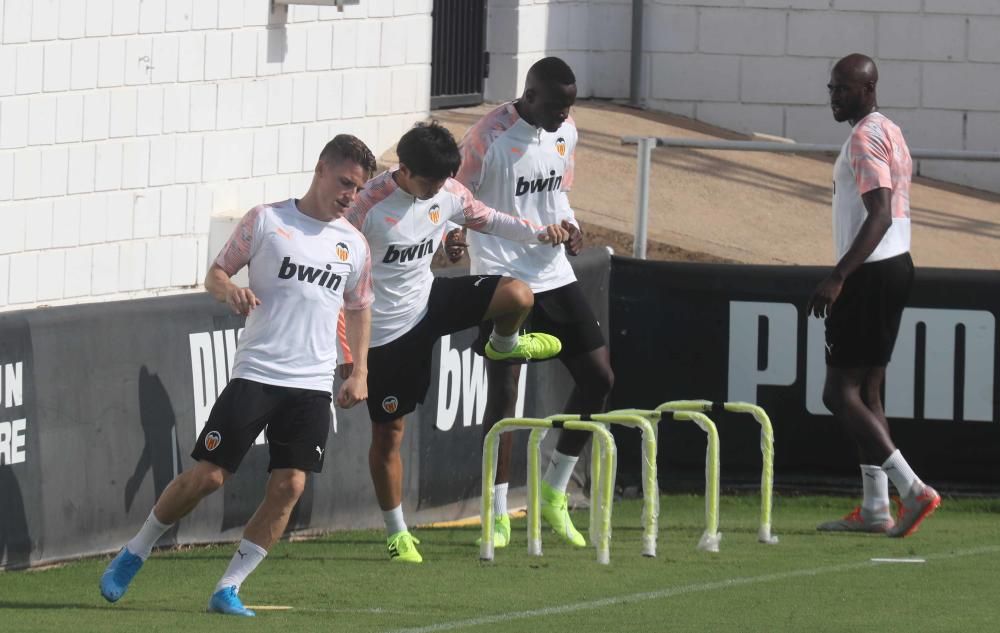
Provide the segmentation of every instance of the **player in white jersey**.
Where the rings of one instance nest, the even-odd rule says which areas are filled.
[[[524,91],[518,100],[499,106],[476,123],[462,140],[462,167],[457,177],[485,204],[538,224],[559,223],[571,233],[565,247],[554,249],[532,244],[516,244],[481,235],[467,235],[473,274],[509,274],[528,283],[535,295],[535,304],[525,325],[556,335],[562,342],[561,360],[576,383],[563,411],[586,415],[603,412],[613,384],[608,348],[596,318],[582,294],[566,254],[577,255],[582,247],[582,235],[566,194],[572,186],[577,130],[568,113],[576,98],[576,79],[568,65],[557,57],[547,57],[530,67]],[[563,430],[542,483],[542,517],[566,541],[581,548],[586,542],[569,519],[567,488],[573,469],[590,434]],[[521,362],[487,361],[488,396],[483,428],[484,434],[500,419],[514,416]],[[506,506],[512,436],[506,433],[501,441],[495,488],[494,546],[504,547],[509,540],[510,529]]]
[[[110,602],[118,601],[160,537],[233,474],[258,435],[266,428],[270,453],[269,476],[264,498],[248,523],[236,552],[210,598],[208,611],[253,617],[237,595],[242,583],[285,530],[291,512],[302,493],[308,471],[321,471],[331,416],[330,401],[337,356],[338,311],[345,309],[347,336],[354,349],[354,372],[337,393],[337,405],[348,408],[367,398],[367,346],[370,335],[371,257],[364,237],[342,216],[376,166],[372,153],[358,138],[341,134],[327,144],[319,158],[309,190],[303,198],[255,207],[244,217],[210,269],[205,280],[206,291],[248,319],[238,343],[231,380],[218,398],[191,454],[197,463],[177,476],[162,493],[141,529],[109,564],[100,581],[101,594]],[[249,288],[238,287],[230,280],[244,266],[249,266]]]
[[[417,125],[403,136],[397,146],[400,167],[381,174],[368,183],[345,217],[364,233],[372,249],[375,299],[373,306],[368,409],[373,423],[369,463],[376,494],[386,525],[388,554],[393,561],[422,562],[415,538],[408,532],[402,509],[402,464],[400,449],[404,431],[404,416],[422,402],[429,386],[432,347],[441,336],[466,329],[489,319],[495,323],[486,352],[496,358],[547,358],[559,352],[559,339],[543,334],[518,335],[519,327],[532,306],[533,295],[526,283],[496,275],[435,278],[429,266],[449,221],[508,239],[552,249],[569,236],[559,224],[543,226],[501,213],[478,202],[464,186],[452,179],[461,162],[457,143],[448,130],[434,123]]]
[[[858,447],[863,487],[863,503],[843,519],[818,525],[820,531],[879,532],[894,537],[908,536],[941,503],[938,493],[919,479],[893,443],[880,394],[914,273],[910,251],[910,217],[909,194],[912,167],[909,150],[899,128],[877,110],[876,89],[878,74],[873,60],[855,53],[836,62],[828,86],[833,116],[837,122],[848,121],[853,129],[834,166],[833,216],[837,264],[812,295],[807,311],[825,319],[827,373],[822,400]],[[890,479],[900,494],[900,507],[895,521],[890,514],[888,486]]]

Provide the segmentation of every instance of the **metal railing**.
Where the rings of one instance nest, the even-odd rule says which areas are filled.
[[[648,235],[649,180],[652,150],[659,147],[737,151],[759,151],[781,153],[812,154],[839,154],[843,145],[793,143],[762,141],[746,141],[684,138],[627,136],[621,138],[622,145],[637,145],[637,188],[633,256],[645,260]],[[1000,162],[1000,152],[952,150],[910,149],[911,158],[917,160],[923,159]]]

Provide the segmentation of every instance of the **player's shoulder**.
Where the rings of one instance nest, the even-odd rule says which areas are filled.
[[[398,187],[392,176],[392,170],[386,170],[368,181],[358,193],[351,205],[344,215],[351,224],[359,224],[375,208],[393,193]]]
[[[894,127],[897,132],[900,129],[891,120],[880,112],[873,112],[861,120],[852,131],[852,138],[886,138],[893,130]]]
[[[362,253],[367,251],[369,247],[367,240],[362,232],[344,217],[340,217],[334,222],[334,226],[338,229],[339,234],[338,239],[345,242],[354,247],[351,252],[356,251]]]
[[[453,177],[449,177],[445,181],[441,189],[435,197],[435,198],[448,196],[456,197],[461,197],[470,193],[470,190],[460,181]]]
[[[520,117],[511,101],[498,106],[479,119],[470,129],[467,138],[482,145],[483,149],[487,148],[499,139],[516,124]]]
[[[256,224],[264,223],[279,220],[283,220],[290,212],[295,210],[295,201],[292,199],[286,199],[278,202],[262,203],[251,208],[244,216],[244,221]]]

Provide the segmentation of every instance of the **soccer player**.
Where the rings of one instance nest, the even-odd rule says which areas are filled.
[[[875,63],[864,55],[852,54],[836,62],[828,86],[833,117],[838,122],[848,121],[853,128],[834,165],[833,219],[837,264],[816,289],[809,302],[807,312],[825,318],[827,371],[823,401],[858,447],[863,486],[863,503],[842,520],[820,524],[818,530],[886,533],[892,537],[908,537],[940,503],[940,495],[931,487],[923,483],[914,473],[892,441],[881,398],[881,389],[915,273],[909,252],[911,243],[909,194],[912,168],[909,151],[899,127],[877,110],[876,89],[878,74]],[[896,520],[890,515],[888,489],[890,479],[900,494],[901,502]]]
[[[559,339],[543,334],[518,335],[519,327],[534,302],[529,286],[512,278],[489,274],[435,279],[430,267],[432,256],[441,242],[448,221],[511,240],[534,243],[551,250],[569,236],[559,223],[544,227],[494,210],[475,200],[468,190],[452,178],[461,163],[458,145],[448,130],[435,123],[418,125],[404,134],[398,144],[399,167],[385,172],[371,180],[344,216],[366,236],[375,257],[372,270],[375,298],[372,310],[372,336],[368,359],[370,371],[368,407],[372,423],[369,463],[375,491],[386,525],[388,550],[391,561],[422,562],[416,540],[407,529],[402,508],[402,464],[400,449],[404,431],[404,417],[423,401],[429,385],[433,344],[441,337],[492,320],[485,353],[494,358],[547,358],[559,352]]]
[[[374,156],[365,144],[351,135],[338,135],[322,149],[309,190],[302,199],[257,206],[245,215],[207,273],[205,286],[209,293],[247,319],[237,347],[231,379],[216,402],[191,454],[196,464],[176,477],[163,492],[140,530],[111,561],[100,580],[101,593],[110,603],[119,600],[163,533],[226,482],[265,427],[270,455],[269,473],[264,499],[247,525],[230,564],[213,591],[207,607],[210,612],[253,617],[238,596],[241,585],[284,531],[292,510],[304,490],[307,472],[321,472],[331,417],[331,391],[337,356],[338,311],[345,307],[347,336],[354,350],[354,371],[338,392],[336,404],[348,408],[367,398],[367,350],[370,334],[371,260],[367,242],[342,216],[375,168]],[[239,287],[230,280],[244,266],[249,266],[249,287]]]
[[[577,128],[568,113],[576,98],[576,78],[568,65],[557,57],[546,57],[531,66],[521,98],[493,109],[469,130],[462,142],[462,166],[457,178],[487,205],[511,212],[517,218],[540,224],[558,223],[571,234],[563,249],[528,243],[512,244],[488,235],[467,235],[473,274],[508,274],[527,283],[535,294],[535,303],[525,325],[557,336],[563,344],[560,358],[575,382],[564,411],[587,415],[603,412],[614,381],[608,350],[598,323],[582,293],[566,254],[577,255],[583,247],[583,237],[567,196],[573,182]],[[590,436],[586,432],[562,430],[542,483],[542,517],[563,540],[582,548],[586,543],[569,518],[567,486],[578,458]],[[500,419],[514,415],[522,359],[491,359],[487,358],[488,392],[483,435]],[[512,434],[505,434],[501,440],[495,490],[494,546],[503,548],[509,542],[510,526],[507,511],[507,493],[512,445]],[[462,236],[449,234],[450,257],[457,255]],[[490,326],[484,322],[477,347],[482,350],[482,341]]]

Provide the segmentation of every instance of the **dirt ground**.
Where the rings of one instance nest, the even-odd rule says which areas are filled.
[[[726,151],[659,149],[652,154],[648,254],[650,259],[797,265],[833,265],[831,202],[832,159],[786,154]],[[618,255],[631,255],[636,184],[636,147],[621,144],[622,136],[717,138],[744,138],[732,132],[673,115],[637,110],[601,101],[578,102],[572,113],[580,132],[575,187],[569,196],[590,245],[610,245]],[[918,266],[982,269],[1000,269],[1000,195],[915,177],[911,193],[914,260]],[[494,106],[485,104],[477,107],[435,111],[431,115],[461,138],[466,129]],[[396,162],[392,148],[380,158],[385,165]]]

